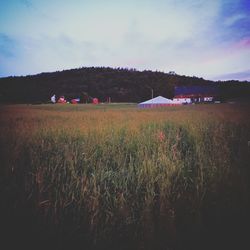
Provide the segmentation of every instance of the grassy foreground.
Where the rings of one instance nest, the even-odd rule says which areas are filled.
[[[250,176],[250,120],[249,105],[244,104],[197,105],[146,110],[140,110],[134,104],[121,105],[16,105],[0,107],[0,158],[1,162],[0,177],[0,212],[2,239],[11,249],[17,243],[31,249],[196,249],[240,249],[249,242]]]

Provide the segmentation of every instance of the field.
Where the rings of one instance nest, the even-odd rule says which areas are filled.
[[[47,105],[10,105],[0,106],[0,194],[1,245],[7,244],[11,248],[24,245],[26,249],[155,249],[242,249],[247,243],[249,250],[250,172],[250,104],[205,104],[144,110],[132,104],[68,105]]]

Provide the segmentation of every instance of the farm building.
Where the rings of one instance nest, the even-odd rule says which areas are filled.
[[[99,104],[99,102],[98,98],[93,98],[92,100],[92,104]]]
[[[67,102],[64,96],[60,96],[60,97],[57,102],[58,103],[63,104]]]
[[[154,98],[138,104],[138,107],[143,108],[151,108],[158,107],[171,106],[180,105],[183,103],[175,101],[174,101],[170,99],[165,98],[161,96],[159,96]]]
[[[185,103],[207,102],[212,102],[218,95],[218,87],[214,85],[208,85],[204,86],[183,86],[175,87],[175,95],[173,99],[175,101]]]
[[[80,98],[75,98],[71,100],[71,103],[74,104],[78,104],[80,102]]]

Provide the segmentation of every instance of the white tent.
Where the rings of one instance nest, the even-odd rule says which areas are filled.
[[[159,96],[154,98],[138,104],[138,107],[143,108],[161,107],[166,106],[170,106],[181,105],[181,102],[177,102],[170,99],[165,98],[161,96]]]
[[[51,102],[54,103],[56,103],[56,96],[54,94],[51,98]]]

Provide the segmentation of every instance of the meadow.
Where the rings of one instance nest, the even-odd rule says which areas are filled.
[[[0,203],[1,239],[11,248],[16,244],[32,249],[178,249],[242,249],[248,242],[249,235],[250,209],[250,104],[210,104],[190,105],[152,109],[138,109],[135,104],[59,105],[48,105],[10,105],[0,106],[0,189],[1,199]]]

